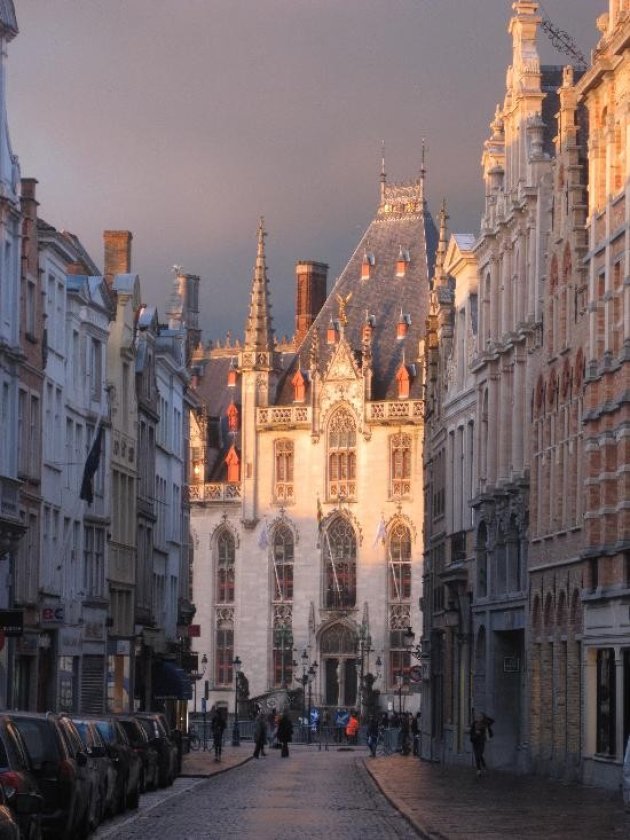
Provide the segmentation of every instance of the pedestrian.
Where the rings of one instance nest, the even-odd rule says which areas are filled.
[[[379,733],[380,730],[378,717],[374,714],[368,722],[367,739],[368,746],[372,757],[376,757]]]
[[[266,721],[264,716],[261,711],[257,716],[254,726],[254,737],[255,747],[253,755],[254,758],[258,759],[261,754],[264,756],[266,755],[264,747],[267,742],[267,730]]]
[[[345,730],[346,737],[349,744],[356,744],[357,742],[360,725],[356,712],[353,711],[351,714]]]
[[[487,737],[492,738],[493,734],[492,727],[495,721],[484,713],[479,714],[474,714],[472,723],[470,729],[470,735],[476,767],[477,776],[481,776],[482,772],[486,772],[486,765],[484,757],[485,744]]]
[[[287,712],[285,711],[282,715],[278,723],[277,738],[281,745],[281,757],[289,757],[289,749],[288,745],[292,740],[293,726],[291,721]]]
[[[276,748],[278,745],[276,740],[278,717],[276,710],[272,709],[269,713],[267,719],[267,728],[268,742],[271,748]]]
[[[411,731],[413,742],[413,756],[420,756],[420,744],[421,722],[421,712],[419,711],[412,717],[411,726]]]
[[[222,752],[222,743],[223,735],[226,725],[225,719],[220,709],[215,707],[211,719],[211,729],[213,740],[213,745],[216,763],[220,761]]]
[[[408,755],[410,752],[410,724],[408,712],[403,712],[400,718],[400,748],[402,755]]]

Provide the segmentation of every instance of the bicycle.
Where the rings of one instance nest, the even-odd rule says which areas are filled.
[[[201,742],[197,733],[195,730],[189,730],[189,747],[191,751],[199,751],[201,744]]]

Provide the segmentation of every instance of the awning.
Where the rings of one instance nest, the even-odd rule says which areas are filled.
[[[172,661],[163,660],[155,663],[153,670],[153,697],[158,700],[165,700],[169,699],[178,700],[189,700],[193,697],[191,680],[189,674]]]

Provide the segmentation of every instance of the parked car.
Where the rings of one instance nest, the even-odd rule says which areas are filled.
[[[133,749],[121,724],[112,714],[103,716],[95,716],[93,719],[106,746],[108,754],[112,759],[116,770],[116,809],[120,814],[127,808],[135,809],[139,806],[140,789],[142,770],[142,759]]]
[[[46,836],[63,840],[76,840],[87,836],[89,832],[90,805],[95,793],[87,756],[82,746],[82,742],[72,722],[68,717],[51,713],[42,714],[17,711],[9,714],[25,743],[31,767],[43,798],[42,827]]]
[[[39,789],[34,775],[30,767],[27,749],[17,728],[9,715],[0,713],[0,783],[3,787],[9,806],[13,807],[18,795],[25,794],[39,796]],[[24,840],[38,840],[41,836],[41,803],[39,810],[24,811],[16,817]]]
[[[171,786],[177,774],[178,752],[177,746],[171,737],[170,731],[163,715],[151,712],[142,712],[135,715],[147,733],[150,741],[157,748],[159,765],[159,787]]]
[[[21,833],[19,820],[26,817],[35,816],[41,813],[43,802],[41,795],[34,793],[14,793],[12,797],[12,805],[9,805],[9,797],[4,787],[0,783],[0,840],[23,840],[27,836]]]
[[[125,731],[132,747],[141,758],[143,766],[140,789],[142,794],[147,790],[155,790],[159,784],[159,760],[157,746],[151,743],[148,735],[139,720],[131,715],[119,715],[118,720]]]
[[[72,719],[79,734],[89,759],[95,764],[98,781],[98,803],[93,814],[92,827],[96,827],[106,818],[114,814],[116,810],[116,782],[117,772],[112,759],[95,721],[72,716]]]

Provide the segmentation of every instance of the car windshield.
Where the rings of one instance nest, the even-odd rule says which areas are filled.
[[[116,735],[114,727],[110,722],[104,721],[98,721],[96,725],[98,730],[106,743],[111,744],[116,743]]]
[[[53,731],[52,725],[45,719],[30,719],[24,718],[15,720],[16,726],[22,735],[31,760],[35,764],[40,764],[46,761],[53,762],[58,762],[60,757],[58,744]]]
[[[134,746],[142,742],[141,730],[139,730],[134,721],[128,721],[122,720],[121,724],[124,730],[130,741]]]

